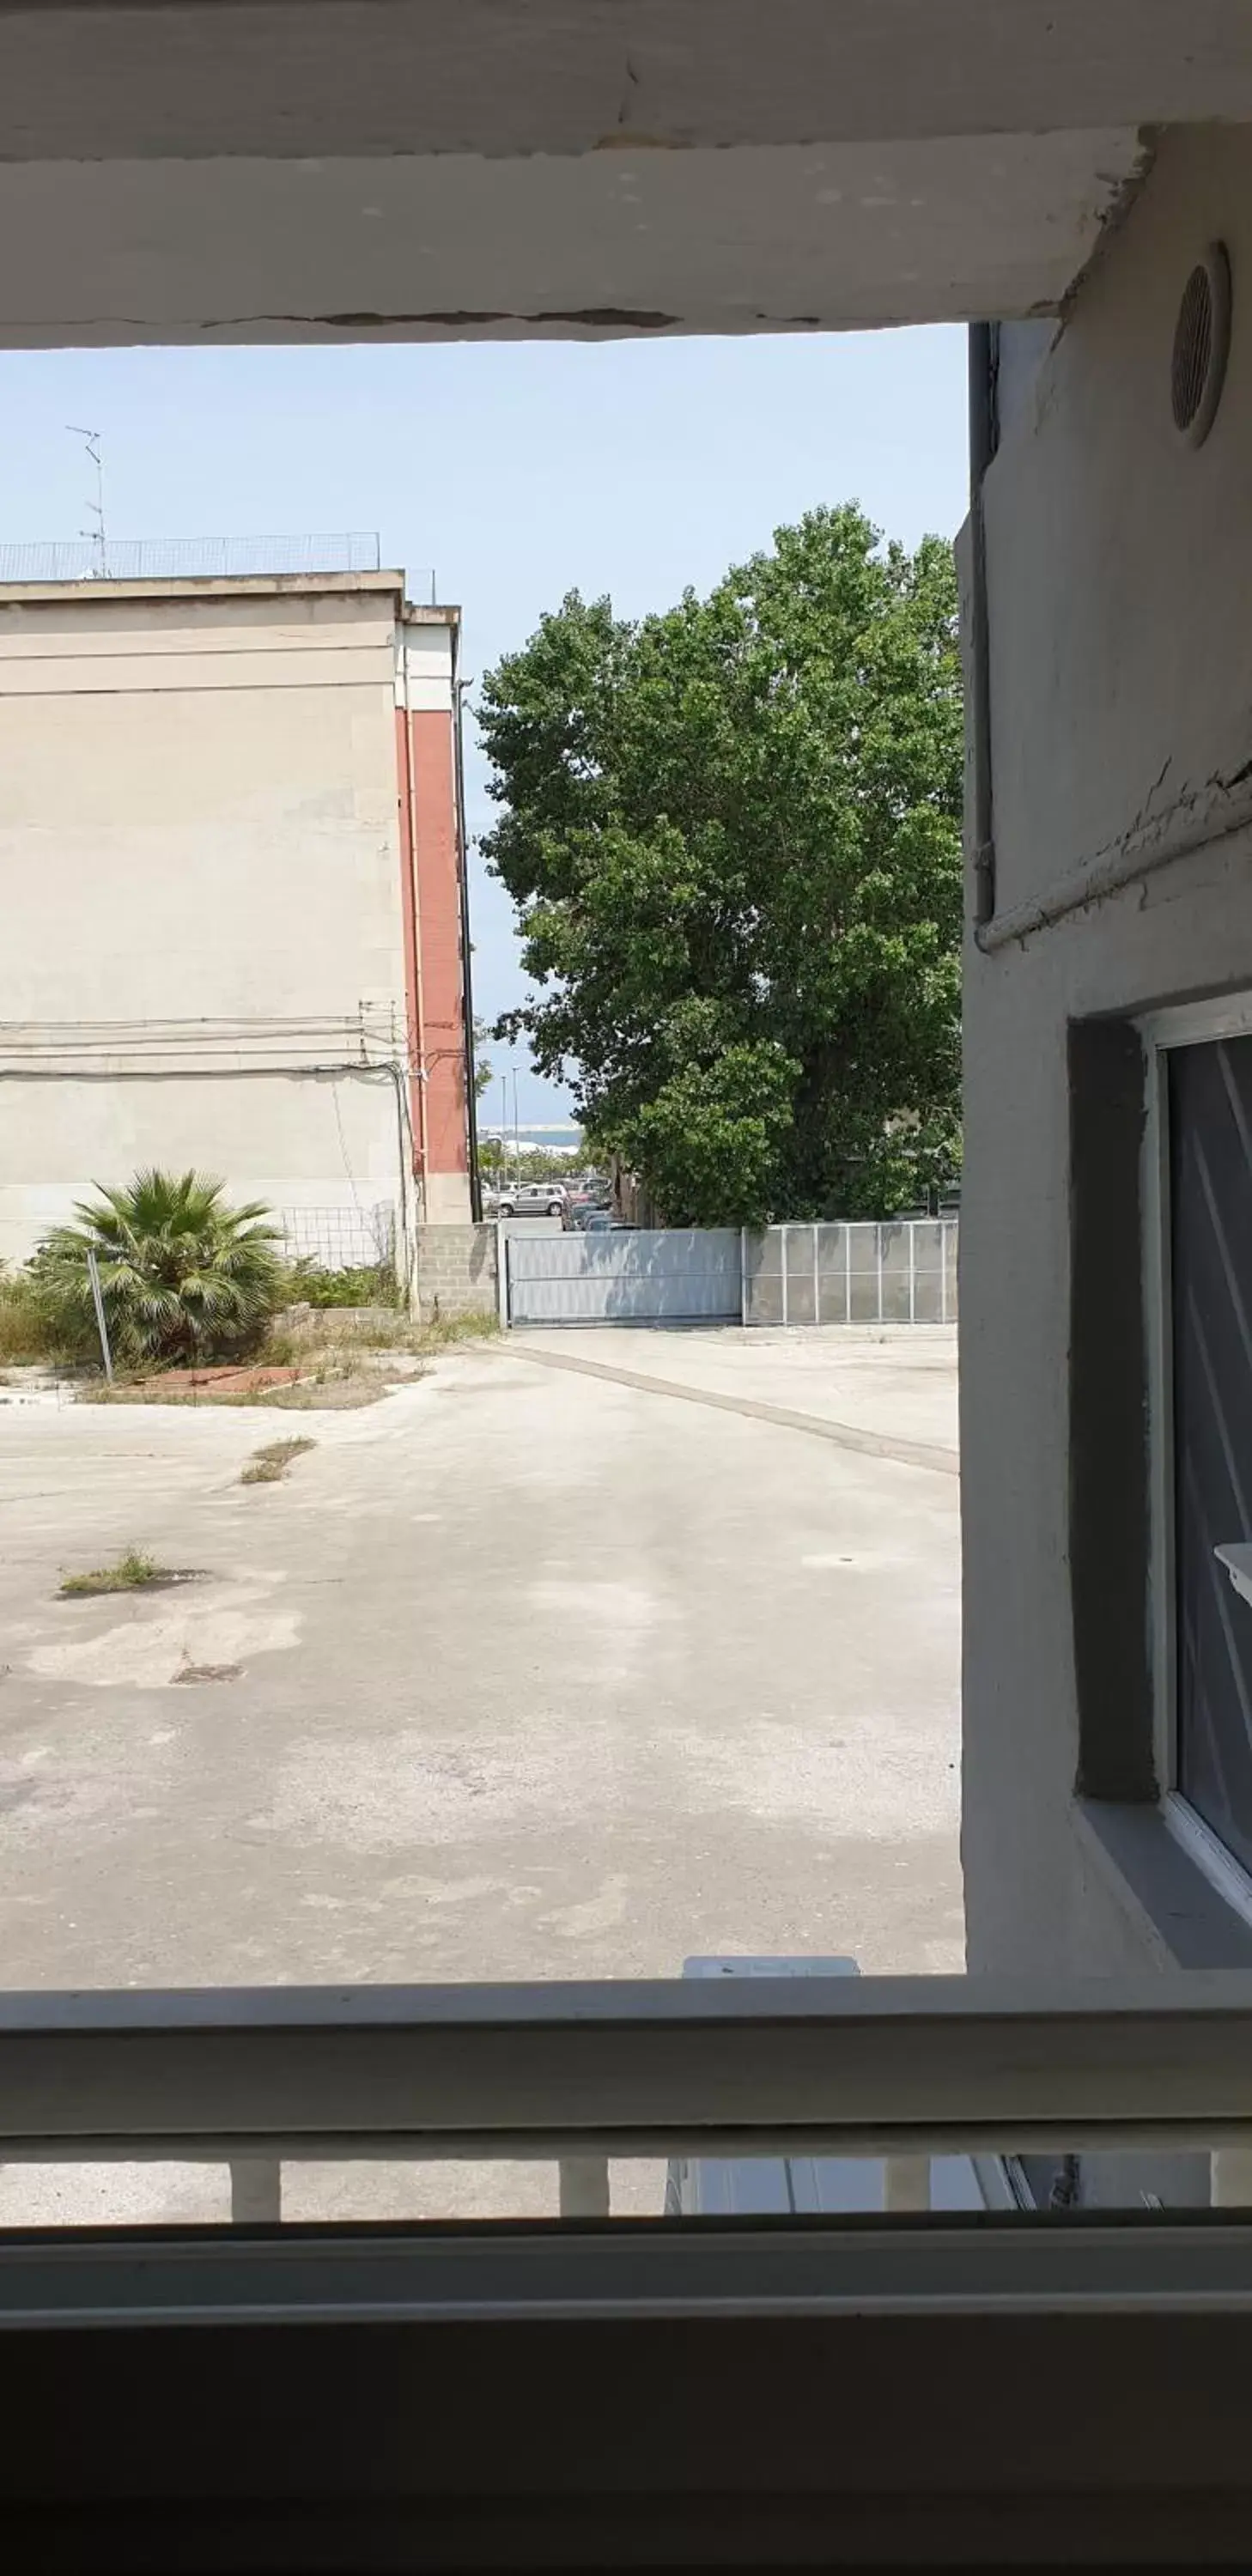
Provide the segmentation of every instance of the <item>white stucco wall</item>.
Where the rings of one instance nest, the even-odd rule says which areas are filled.
[[[197,1164],[280,1206],[373,1204],[398,1197],[401,1149],[395,1089],[389,1077],[313,1071],[403,1056],[405,1013],[394,703],[394,625],[399,589],[381,584],[327,591],[238,589],[0,599],[0,1257],[18,1258],[91,1180],[122,1181],[139,1163]]]
[[[374,1209],[398,1210],[398,1176],[401,1145],[395,1087],[386,1072],[290,1073],[257,1070],[196,1075],[125,1074],[108,1076],[0,1077],[0,1130],[5,1176],[0,1189],[0,1261],[22,1261],[48,1227],[66,1218],[75,1201],[152,1163],[179,1171],[192,1166],[226,1179],[233,1198],[262,1200],[279,1215],[316,1210],[331,1211],[338,1223],[325,1229],[328,1248],[335,1233],[365,1239]]]
[[[1219,131],[1168,136],[1142,195],[1105,251],[1036,375],[1017,373],[1001,446],[985,481],[998,914],[1028,931],[985,954],[969,942],[966,992],[967,1145],[962,1211],[963,1462],[965,1551],[965,1846],[971,1967],[1104,1972],[1182,1954],[1198,1965],[1209,1936],[1186,1888],[1159,1904],[1113,1866],[1074,1802],[1078,1731],[1069,1565],[1070,1108],[1066,1049],[1069,1018],[1252,984],[1252,842],[1242,769],[1252,756],[1248,637],[1252,568],[1252,138]],[[1179,297],[1190,267],[1215,237],[1229,244],[1234,280],[1234,335],[1225,396],[1208,443],[1196,452],[1178,440],[1169,411],[1170,352]],[[1123,851],[1169,861],[1102,903],[1029,933],[1028,909],[1085,871],[1110,869]]]

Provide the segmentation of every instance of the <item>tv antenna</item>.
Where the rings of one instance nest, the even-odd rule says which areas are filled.
[[[86,505],[97,524],[92,529],[79,531],[91,542],[95,555],[94,577],[106,579],[108,570],[102,456],[102,433],[98,430],[67,423],[67,432],[84,440],[87,455],[95,467],[96,499]]]

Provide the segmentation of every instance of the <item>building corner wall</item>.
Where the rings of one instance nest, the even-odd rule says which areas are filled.
[[[1173,1929],[1147,1918],[1103,1856],[1078,1793],[1090,1716],[1075,1655],[1073,1549],[1091,1541],[1072,1512],[1071,1401],[1082,1398],[1087,1431],[1096,1373],[1073,1374],[1075,1024],[1130,1023],[1145,1009],[1252,986],[1252,833],[1218,794],[1252,759],[1245,636],[1252,585],[1252,492],[1245,463],[1252,404],[1252,136],[1235,128],[1167,134],[1140,196],[1094,266],[1058,332],[1001,412],[1000,443],[983,483],[990,649],[996,903],[991,925],[966,939],[964,1160],[960,1276],[964,1592],[963,1847],[970,1969],[1082,1975],[1156,1970],[1169,1963]],[[1237,296],[1229,372],[1211,436],[1197,450],[1177,435],[1170,411],[1171,350],[1180,297],[1190,269],[1214,239],[1228,243]],[[1159,1821],[1152,1780],[1107,1814]],[[1127,1692],[1099,1711],[1103,1732],[1142,1725]]]

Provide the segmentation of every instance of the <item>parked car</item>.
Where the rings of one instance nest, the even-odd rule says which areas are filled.
[[[496,1212],[501,1219],[540,1215],[565,1218],[568,1195],[561,1183],[539,1182],[512,1186],[500,1191]]]
[[[594,1231],[627,1230],[623,1221],[615,1216],[611,1209],[590,1209],[580,1220],[582,1230],[588,1232]]]

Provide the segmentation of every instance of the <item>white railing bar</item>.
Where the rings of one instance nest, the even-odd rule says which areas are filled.
[[[124,2138],[225,2140],[232,2154],[297,2151],[300,2142],[404,2142],[403,2152],[484,2154],[487,2140],[526,2142],[534,2153],[653,2153],[684,2144],[762,2154],[803,2138],[871,2153],[970,2140],[1025,2146],[1039,2136],[1071,2146],[1131,2134],[1139,2144],[1189,2134],[1243,2145],[1252,2116],[1252,1976],[1230,1971],[1066,1988],[988,1979],[814,1979],[630,1982],[578,1986],[213,1990],[177,1994],[46,1994],[0,1997],[0,2154]]]
[[[649,2127],[567,2125],[558,2129],[498,2126],[485,2130],[328,2130],[282,2127],[145,2131],[122,2128],[67,2137],[32,2133],[7,2137],[0,2167],[34,2164],[183,2163],[233,2166],[246,2162],[506,2162],[552,2163],[713,2156],[724,2159],[825,2155],[877,2160],[1084,2151],[1156,2152],[1252,2152],[1252,2122],[1198,2113],[1156,2118],[972,2118],[945,2123],[766,2124],[750,2128],[676,2121]]]
[[[295,1986],[0,1990],[0,2045],[67,2034],[133,2036],[261,2033],[456,2033],[474,2040],[485,2031],[554,2030],[581,2035],[625,2028],[653,2032],[663,2026],[724,2030],[733,2025],[944,2030],[991,2028],[1030,2035],[1067,2025],[1108,2033],[1134,2027],[1157,2034],[1206,2025],[1244,2026],[1252,2015],[1252,1969],[1215,1969],[1128,1979],[952,1975],[827,1977],[659,1978]]]
[[[276,2236],[261,2250],[225,2232],[160,2243],[159,2254],[117,2235],[50,2243],[0,2239],[0,2321],[5,2329],[119,2321],[248,2321],[262,2308],[269,2320],[417,2315],[514,2317],[534,2313],[638,2316],[846,2309],[858,2317],[873,2312],[1071,2311],[1146,2309],[1154,2303],[1213,2314],[1252,2307],[1252,2229],[1245,2223],[1154,2220],[1150,2226],[1098,2225],[1049,2229],[989,2228],[976,2217],[939,2226],[883,2223],[794,2229],[701,2221],[696,2228],[633,2223],[591,2233],[498,2229],[347,2231],[336,2237]]]

